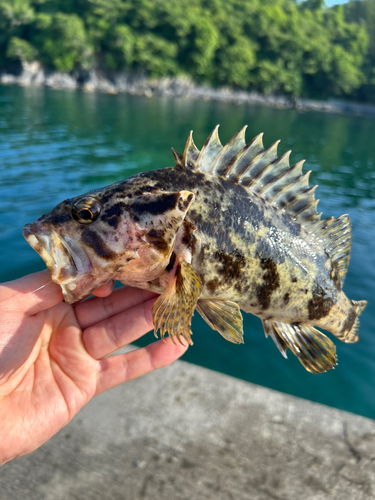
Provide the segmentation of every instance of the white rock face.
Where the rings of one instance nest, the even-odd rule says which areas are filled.
[[[290,98],[283,96],[262,95],[254,91],[235,90],[227,87],[213,88],[207,85],[199,85],[195,83],[187,76],[155,78],[149,78],[146,73],[115,72],[94,70],[76,70],[70,73],[53,72],[44,68],[37,62],[28,63],[23,62],[21,74],[11,74],[0,71],[0,84],[41,85],[58,89],[80,89],[88,92],[99,91],[112,94],[120,92],[129,93],[135,95],[177,97],[188,99],[213,100],[228,102],[239,104],[262,105],[280,109],[295,108],[301,111],[318,111],[375,115],[375,106],[345,102],[337,100],[333,101],[316,101],[308,99]]]

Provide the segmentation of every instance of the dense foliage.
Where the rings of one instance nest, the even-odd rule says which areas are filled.
[[[368,48],[362,69],[363,69],[364,77],[363,84],[353,93],[353,97],[359,100],[370,101],[375,102],[375,0],[355,0],[345,4],[345,18],[360,24],[365,27],[368,34],[369,40]]]
[[[79,69],[102,68],[117,70],[145,71],[152,76],[189,75],[199,82],[258,90],[264,93],[284,93],[294,96],[325,97],[354,95],[358,98],[375,100],[375,76],[373,71],[375,59],[375,44],[374,33],[369,38],[367,30],[375,25],[375,0],[355,0],[348,5],[326,9],[323,0],[308,0],[298,4],[295,0],[0,0],[0,66],[4,68],[18,62],[38,60],[49,67],[64,71]]]

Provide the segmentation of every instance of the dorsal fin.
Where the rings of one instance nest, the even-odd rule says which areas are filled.
[[[337,218],[333,218],[333,217],[316,222],[307,227],[307,230],[312,232],[323,241],[324,247],[335,265],[335,268],[340,285],[342,289],[350,259],[351,243],[351,223],[349,215],[345,214]]]
[[[348,215],[320,220],[321,214],[316,211],[318,202],[315,198],[316,186],[309,187],[309,176],[311,172],[302,173],[303,160],[290,167],[289,163],[290,150],[278,158],[277,153],[278,140],[267,148],[263,148],[261,133],[245,145],[245,126],[223,147],[219,138],[217,125],[208,138],[200,152],[195,145],[190,131],[183,155],[176,152],[172,149],[176,164],[205,172],[214,175],[222,176],[231,181],[235,182],[256,193],[281,211],[290,215],[309,232],[314,234],[321,239],[325,249],[332,259],[339,284],[341,288],[345,278],[350,257],[351,241],[351,223]]]
[[[182,165],[183,161],[183,155],[182,155],[174,150],[173,146],[171,149],[173,156],[175,160],[176,165]]]
[[[277,159],[277,147],[280,141],[276,141],[267,148],[260,153],[252,160],[244,168],[237,176],[236,181],[242,185],[247,186],[251,186],[255,179],[272,163]]]
[[[211,133],[207,139],[199,154],[195,164],[195,169],[199,170],[203,172],[209,172],[212,164],[221,152],[223,148],[219,138],[218,131],[219,126],[218,124]]]
[[[196,161],[198,157],[199,153],[199,151],[194,142],[192,137],[193,131],[190,131],[189,135],[187,139],[184,151],[182,157],[182,162],[181,164],[186,167],[195,168]],[[178,158],[173,152],[176,161]],[[177,155],[182,156],[178,154],[177,152]]]
[[[223,174],[227,179],[235,181],[239,173],[263,150],[264,150],[262,141],[263,133],[261,133],[246,145],[241,150],[227,167]]]
[[[278,158],[277,153],[278,140],[264,150],[261,133],[246,145],[244,136],[245,132],[245,126],[223,147],[220,142],[217,125],[208,138],[201,151],[197,150],[190,132],[183,155],[173,152],[176,163],[203,172],[224,177],[228,180],[242,185],[256,193],[277,208],[290,215],[303,225],[309,227],[320,219],[321,214],[316,211],[318,200],[315,200],[315,186],[310,188],[308,182],[310,172],[302,173],[302,160],[290,168],[289,163],[290,150]]]
[[[219,175],[223,175],[231,162],[235,159],[238,154],[246,145],[245,138],[245,133],[247,128],[247,124],[237,133],[233,136],[229,142],[225,145],[221,151],[217,156],[211,166],[209,172],[213,174]]]

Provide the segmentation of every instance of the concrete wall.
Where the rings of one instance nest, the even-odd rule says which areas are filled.
[[[235,500],[375,500],[375,421],[370,420],[289,396],[182,362],[176,364],[117,388],[94,399],[57,435],[33,454],[15,460],[0,467],[0,500],[103,500],[127,499],[132,500],[193,500],[198,499]]]

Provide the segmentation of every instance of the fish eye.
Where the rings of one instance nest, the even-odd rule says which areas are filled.
[[[73,219],[77,222],[81,224],[89,224],[95,221],[100,214],[101,206],[99,202],[95,199],[91,197],[84,197],[79,200],[72,206],[70,214]]]

